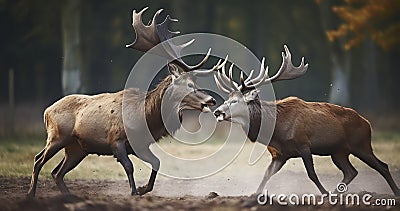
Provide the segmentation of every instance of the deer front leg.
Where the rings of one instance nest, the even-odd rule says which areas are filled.
[[[160,166],[160,162],[158,158],[154,155],[148,147],[146,148],[142,148],[140,151],[140,159],[151,164],[152,168],[151,176],[150,177],[148,183],[144,186],[138,188],[138,194],[141,195],[142,195],[153,190],[154,185],[157,174]]]
[[[315,171],[313,161],[312,155],[310,149],[311,148],[305,147],[301,149],[300,148],[299,152],[305,166],[307,173],[309,177],[316,185],[322,194],[326,194],[328,193],[324,187],[323,187],[318,178]]]
[[[154,185],[157,173],[158,173],[158,171],[153,169],[150,176],[148,183],[146,185],[139,187],[138,188],[138,194],[140,195],[144,195],[144,194],[149,192],[153,190]]]
[[[272,158],[272,160],[265,173],[264,177],[257,190],[256,194],[262,193],[262,192],[264,189],[266,184],[271,177],[272,176],[279,171],[286,162],[287,159],[279,158]]]

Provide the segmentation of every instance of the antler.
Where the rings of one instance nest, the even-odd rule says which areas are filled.
[[[233,91],[239,91],[239,85],[234,81],[232,76],[233,68],[234,64],[232,63],[229,69],[229,78],[226,74],[225,67],[225,65],[227,61],[228,57],[227,55],[223,63],[220,66],[223,68],[218,68],[218,71],[214,75],[214,79],[218,88],[222,91],[228,93],[232,92]]]
[[[148,7],[146,7],[136,14],[136,10],[133,10],[132,21],[132,25],[135,31],[136,37],[133,43],[126,45],[127,48],[131,48],[146,52],[157,45],[161,43],[163,48],[157,48],[153,53],[168,59],[172,63],[181,68],[186,72],[192,71],[196,74],[208,74],[216,70],[220,66],[215,65],[212,69],[205,71],[193,71],[199,69],[208,59],[211,51],[211,47],[208,51],[206,55],[201,62],[196,65],[192,66],[185,63],[181,58],[181,53],[182,49],[188,46],[194,42],[194,39],[181,45],[174,45],[170,39],[181,32],[175,32],[169,31],[168,26],[173,22],[177,22],[177,19],[173,19],[168,15],[162,23],[158,24],[157,25],[156,20],[163,9],[158,10],[153,17],[153,18],[149,25],[145,25],[142,21],[142,13],[148,9]]]
[[[252,78],[254,71],[253,69],[245,80],[243,77],[243,72],[240,73],[240,85],[233,81],[232,76],[232,64],[229,71],[229,79],[226,75],[224,66],[221,71],[219,71],[214,77],[218,87],[223,91],[229,93],[233,91],[239,91],[244,92],[244,91],[256,88],[262,85],[274,82],[281,80],[289,80],[297,78],[305,74],[308,68],[308,64],[304,64],[304,57],[302,57],[301,64],[297,67],[293,66],[291,59],[291,54],[287,46],[284,45],[285,52],[282,52],[282,58],[283,60],[280,68],[277,73],[273,76],[269,78],[268,75],[268,65],[265,69],[265,58],[263,58],[261,63],[260,72],[255,78]]]
[[[289,80],[297,78],[305,74],[308,68],[308,64],[304,64],[304,57],[302,57],[301,64],[297,67],[293,66],[291,59],[291,54],[287,46],[285,44],[284,47],[285,52],[282,52],[282,58],[283,60],[280,68],[277,73],[273,76],[269,78],[268,75],[268,65],[265,69],[264,66],[265,58],[262,59],[262,61],[259,75],[256,78],[252,79],[249,76],[244,82],[242,85],[247,88],[255,88],[261,85],[281,80]]]

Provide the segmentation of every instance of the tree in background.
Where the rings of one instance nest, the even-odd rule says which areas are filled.
[[[343,48],[344,38],[339,38],[333,41],[328,45],[332,64],[331,73],[332,71],[332,81],[330,85],[331,87],[329,95],[329,101],[333,103],[338,104],[345,106],[349,106],[351,102],[350,101],[350,89],[349,84],[351,69],[351,54]],[[341,1],[328,1],[316,0],[320,7],[320,14],[322,27],[326,32],[332,28],[336,27],[339,21],[337,17],[333,14],[331,9],[333,5],[338,3]]]
[[[81,0],[68,0],[64,2],[61,14],[62,30],[63,57],[62,76],[62,88],[64,96],[65,95],[81,92],[81,74],[82,68],[81,61],[82,63],[81,52],[80,26],[81,16]]]
[[[61,4],[57,1],[39,0],[35,1],[25,0],[20,0],[16,1],[10,0],[0,1],[0,21],[1,25],[0,54],[0,101],[7,99],[8,91],[8,84],[6,74],[10,68],[15,71],[15,99],[17,103],[23,101],[47,101],[50,97],[59,96],[61,92],[60,68],[61,62],[61,53],[60,12]]]
[[[131,24],[131,9],[139,9],[149,5],[149,12],[143,15],[146,21],[151,20],[151,13],[160,8],[165,8],[163,15],[170,14],[181,21],[170,26],[184,34],[195,32],[210,32],[230,37],[242,43],[255,53],[258,58],[266,57],[271,69],[278,69],[282,59],[279,53],[282,49],[282,44],[288,44],[293,52],[293,62],[298,62],[303,55],[310,64],[309,74],[290,83],[279,83],[274,86],[278,98],[294,95],[312,101],[327,101],[330,94],[330,101],[345,105],[350,105],[349,98],[353,108],[359,109],[375,103],[394,110],[400,105],[400,94],[396,92],[400,79],[400,72],[395,70],[399,65],[400,50],[395,48],[384,51],[366,29],[361,34],[365,38],[348,50],[344,47],[355,35],[349,23],[347,34],[329,42],[326,32],[336,30],[342,24],[347,24],[331,8],[347,7],[347,0],[326,0],[317,5],[314,0],[280,1],[279,0],[246,2],[241,0],[233,0],[229,3],[209,0],[189,3],[183,0],[142,2],[126,0],[106,1],[89,0],[78,2],[74,0],[57,1],[43,0],[0,0],[0,19],[2,34],[0,53],[0,104],[8,100],[8,70],[13,69],[15,73],[15,98],[16,104],[35,102],[48,105],[67,93],[76,92],[91,94],[121,90],[130,70],[142,53],[127,49],[123,46],[134,39],[134,34]],[[400,3],[393,1],[360,1],[352,7],[358,10],[369,4],[374,8],[384,7],[385,13],[378,13],[380,22],[363,18],[365,27],[373,27],[380,30],[384,36],[390,31],[396,32],[398,15],[391,17]],[[62,89],[63,74],[74,69],[79,71],[74,89],[67,92]],[[380,40],[396,43],[396,34]],[[79,4],[75,8],[68,12],[68,5]],[[370,96],[375,92],[382,100]],[[67,65],[72,57],[75,65]],[[358,16],[352,17],[358,21],[359,12],[352,12]],[[375,80],[379,89],[375,89],[373,84]],[[198,59],[190,57],[185,59],[189,61]],[[68,28],[67,23],[73,23],[72,27]],[[388,16],[387,22],[382,18]],[[142,74],[148,74],[145,69]],[[366,108],[373,111],[378,109]]]
[[[370,38],[374,41],[381,47],[386,50],[390,50],[400,45],[400,18],[399,14],[400,10],[400,1],[396,0],[381,0],[377,1],[371,0],[344,0],[345,4],[340,6],[333,6],[332,9],[344,22],[340,24],[338,28],[334,30],[328,30],[327,33],[330,42],[340,38],[344,38],[347,40],[344,46],[345,49],[348,50],[357,45],[364,40]]]
[[[333,81],[330,93],[330,102],[346,105],[350,105],[350,76],[357,75],[362,78],[361,91],[357,93],[360,97],[363,104],[368,104],[370,110],[379,108],[380,96],[379,76],[377,72],[377,63],[379,56],[376,48],[376,44],[386,51],[390,51],[400,44],[400,40],[398,38],[400,34],[400,21],[398,13],[400,9],[400,2],[395,0],[384,0],[380,1],[366,0],[350,0],[330,1],[316,0],[320,7],[321,11],[322,21],[328,38],[331,43],[331,56],[333,64],[332,72],[333,74]],[[349,51],[349,49],[362,48],[362,52]],[[355,74],[361,68],[362,74]],[[361,56],[360,58],[353,58]]]

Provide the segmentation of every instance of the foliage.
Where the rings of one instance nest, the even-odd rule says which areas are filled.
[[[128,49],[123,46],[133,41],[134,35],[131,25],[131,9],[140,9],[149,5],[149,9],[144,16],[144,20],[148,21],[154,12],[160,8],[165,9],[160,20],[168,13],[180,21],[171,25],[174,30],[178,30],[185,34],[196,32],[207,32],[227,36],[240,42],[253,51],[258,58],[266,57],[271,73],[278,69],[281,62],[281,54],[283,44],[287,44],[292,52],[294,64],[298,64],[303,55],[310,65],[308,73],[304,77],[288,82],[277,83],[274,87],[277,98],[293,95],[312,101],[327,101],[332,79],[331,71],[333,64],[330,44],[327,39],[320,9],[312,0],[281,1],[277,0],[265,1],[260,0],[249,2],[242,0],[233,0],[229,3],[222,1],[191,1],[181,0],[144,2],[127,0],[105,1],[88,0],[80,2],[82,7],[80,38],[82,53],[82,83],[85,87],[84,93],[91,94],[117,91],[123,88],[130,70],[143,53]],[[0,18],[2,38],[0,42],[0,104],[6,104],[8,100],[8,70],[13,69],[15,73],[15,95],[16,105],[38,103],[48,106],[62,96],[61,79],[61,71],[63,62],[62,45],[61,14],[65,1],[39,0],[0,0]],[[376,69],[382,71],[378,79],[382,85],[379,94],[384,95],[384,105],[394,110],[400,105],[400,93],[395,91],[400,79],[394,67],[399,66],[398,51],[383,52],[379,49],[376,53]],[[359,100],[358,94],[364,91],[368,97],[369,90],[364,88],[362,73],[366,49],[354,48],[350,51],[352,56],[351,78],[350,91],[353,105],[369,106]],[[378,42],[396,43],[398,39],[391,35],[398,33],[396,28],[384,28],[397,20],[385,12],[378,21],[366,26],[386,30],[382,31],[382,37],[377,36]],[[394,2],[390,0],[374,1],[375,2],[384,2],[373,6]],[[335,27],[340,24],[339,19],[331,19]],[[364,5],[361,0],[354,8],[359,9]],[[387,8],[391,11],[398,7],[399,3],[395,2],[393,8]],[[352,31],[348,31],[346,36],[354,36]],[[357,17],[364,14],[356,10]],[[144,69],[141,74],[149,74]],[[359,32],[363,36],[367,36],[364,32]],[[362,17],[364,21],[371,21]],[[190,63],[190,58],[185,58]]]
[[[327,31],[328,39],[332,41],[338,38],[345,37],[347,41],[344,48],[348,50],[360,43],[363,40],[370,37],[380,46],[385,50],[392,50],[400,45],[400,20],[399,16],[400,8],[400,1],[396,0],[344,0],[345,5],[335,6],[332,9],[343,21],[336,30],[331,30]]]

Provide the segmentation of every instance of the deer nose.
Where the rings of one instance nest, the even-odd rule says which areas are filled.
[[[225,113],[218,109],[214,111],[214,116],[217,117]]]
[[[209,97],[211,98],[207,100],[206,103],[207,105],[211,106],[215,106],[216,105],[216,101],[213,97]]]
[[[214,115],[217,121],[220,122],[224,120],[225,118],[225,113],[219,109],[218,109],[214,111]]]

